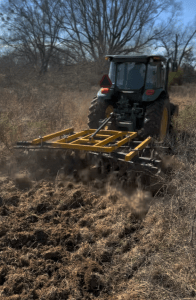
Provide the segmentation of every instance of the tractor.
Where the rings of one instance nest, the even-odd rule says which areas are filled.
[[[113,112],[113,117],[107,124],[107,128],[115,130],[137,132],[139,138],[144,139],[149,136],[157,138],[160,141],[164,141],[171,128],[171,121],[173,117],[178,115],[178,106],[170,103],[168,91],[168,75],[171,67],[173,73],[177,71],[177,63],[160,55],[143,56],[107,55],[106,58],[110,63],[109,72],[109,76],[105,75],[102,79],[101,84],[101,88],[91,103],[89,110],[88,121],[88,125],[90,129],[98,128]]]
[[[109,74],[104,76],[101,81],[101,88],[93,100],[89,109],[88,122],[88,128],[78,132],[74,132],[74,128],[70,128],[28,141],[22,141],[18,142],[16,148],[28,149],[34,151],[47,151],[63,150],[63,153],[73,153],[77,156],[79,151],[85,152],[87,159],[97,157],[103,166],[110,165],[114,171],[117,165],[119,169],[143,170],[149,169],[154,172],[159,172],[161,165],[161,159],[156,155],[157,144],[161,147],[171,129],[172,118],[178,114],[178,106],[169,102],[168,87],[168,74],[171,66],[173,72],[177,70],[177,64],[171,60],[159,55],[143,56],[131,56],[109,55],[105,57],[110,63]]]

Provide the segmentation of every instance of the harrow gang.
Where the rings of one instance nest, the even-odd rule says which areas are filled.
[[[69,129],[61,131],[42,137],[35,139],[31,142],[17,142],[17,148],[23,146],[27,148],[30,146],[35,146],[35,149],[40,147],[49,148],[56,148],[54,147],[77,150],[96,152],[110,153],[114,152],[124,146],[130,151],[125,154],[124,160],[129,161],[132,159],[151,142],[151,137],[149,137],[140,143],[134,148],[130,148],[130,144],[137,135],[137,132],[131,132],[108,130],[102,130],[96,135],[96,139],[89,137],[96,131],[93,129],[85,130],[74,134],[74,128],[69,128]],[[50,142],[47,142],[58,137],[62,137],[58,140]]]

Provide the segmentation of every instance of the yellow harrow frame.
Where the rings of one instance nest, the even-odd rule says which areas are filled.
[[[84,130],[78,133],[74,133],[74,128],[70,128],[35,139],[31,142],[17,142],[18,147],[39,148],[58,148],[76,150],[87,151],[100,153],[117,153],[119,149],[126,146],[126,152],[123,156],[125,161],[129,161],[133,159],[137,155],[151,142],[151,137],[149,137],[143,141],[138,143],[136,147],[132,148],[131,149],[130,145],[137,136],[137,132],[120,131],[110,130],[101,130],[96,134],[95,139],[93,136],[96,130],[92,129]],[[59,138],[58,139],[54,141],[55,138]],[[121,151],[121,156],[123,154]]]

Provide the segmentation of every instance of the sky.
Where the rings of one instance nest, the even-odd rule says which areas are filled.
[[[183,24],[187,24],[191,21],[193,21],[193,20],[196,16],[196,0],[182,0],[183,12],[182,17],[181,17],[183,22],[185,23]]]
[[[177,16],[178,22],[175,24],[180,27],[179,28],[183,30],[183,27],[185,27],[188,25],[195,25],[195,30],[196,28],[196,0],[178,0],[176,1],[181,2],[182,11],[180,13],[178,17]],[[155,50],[151,48],[151,52],[155,53],[164,55],[165,49],[161,47],[157,49],[159,50]],[[161,14],[161,18],[162,20],[167,19],[168,16],[165,12]],[[195,46],[196,44],[196,34],[195,36],[192,40],[192,43],[193,41]],[[194,52],[196,55],[196,47],[193,49],[195,50]],[[192,27],[191,27],[192,29],[194,28]]]

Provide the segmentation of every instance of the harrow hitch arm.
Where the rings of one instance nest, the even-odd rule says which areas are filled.
[[[115,118],[115,114],[112,112],[111,114],[110,112],[110,117],[106,118],[104,121],[100,126],[89,138],[89,140],[95,139],[94,138],[99,131],[103,128],[104,128],[107,123],[111,120]]]

